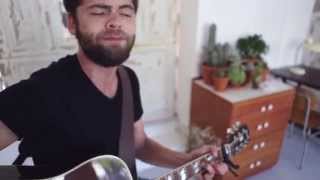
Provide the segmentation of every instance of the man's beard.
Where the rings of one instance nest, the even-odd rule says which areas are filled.
[[[86,56],[96,64],[105,67],[112,67],[121,65],[123,63],[129,58],[131,50],[134,44],[135,40],[135,36],[130,37],[130,38],[121,31],[111,31],[106,33],[108,36],[108,33],[115,34],[119,34],[119,33],[123,36],[121,37],[126,37],[126,46],[124,47],[112,47],[110,46],[108,47],[101,44],[98,44],[98,39],[97,37],[95,42],[95,36],[88,33],[85,33],[80,31],[78,25],[76,28],[76,36],[78,40],[79,44]],[[100,33],[96,36],[99,37]]]

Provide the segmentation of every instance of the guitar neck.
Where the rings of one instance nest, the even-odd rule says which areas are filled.
[[[202,172],[206,165],[215,161],[220,160],[222,156],[221,151],[218,151],[218,157],[215,157],[210,153],[205,154],[187,163],[179,167],[165,175],[158,178],[156,179],[159,180],[164,180],[183,179],[188,179]]]

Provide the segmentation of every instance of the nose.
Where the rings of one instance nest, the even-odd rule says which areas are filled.
[[[106,23],[106,28],[109,29],[118,30],[116,29],[121,29],[121,21],[118,13],[115,12],[111,14],[110,15],[107,22]]]

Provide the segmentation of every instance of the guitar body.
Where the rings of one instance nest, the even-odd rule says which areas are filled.
[[[52,168],[44,166],[0,166],[0,180],[16,180],[27,179],[50,180],[133,180],[129,169],[125,163],[120,159],[114,156],[109,155],[105,155],[94,158],[87,161],[64,173],[58,168]]]
[[[131,173],[125,162],[117,157],[110,155],[104,155],[93,158],[85,162],[66,172],[64,169],[58,167],[34,166],[0,166],[0,180],[18,180],[23,179],[46,180],[133,180]],[[229,170],[236,175],[235,170],[239,169],[238,165],[233,164],[230,157],[241,151],[249,143],[249,130],[246,125],[236,124],[233,128],[229,129],[227,137],[227,143],[222,145],[217,157],[214,157],[211,153],[207,153],[183,165],[163,176],[155,179],[160,180],[198,180],[199,174],[201,175],[207,164],[210,164],[223,161],[229,166]]]

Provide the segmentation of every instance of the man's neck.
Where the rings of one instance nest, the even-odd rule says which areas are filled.
[[[83,51],[79,50],[77,54],[78,59],[81,67],[84,72],[87,76],[99,90],[103,92],[106,96],[112,97],[114,96],[117,89],[117,85],[118,81],[116,71],[117,73],[117,67],[104,67],[95,63],[86,56]]]

